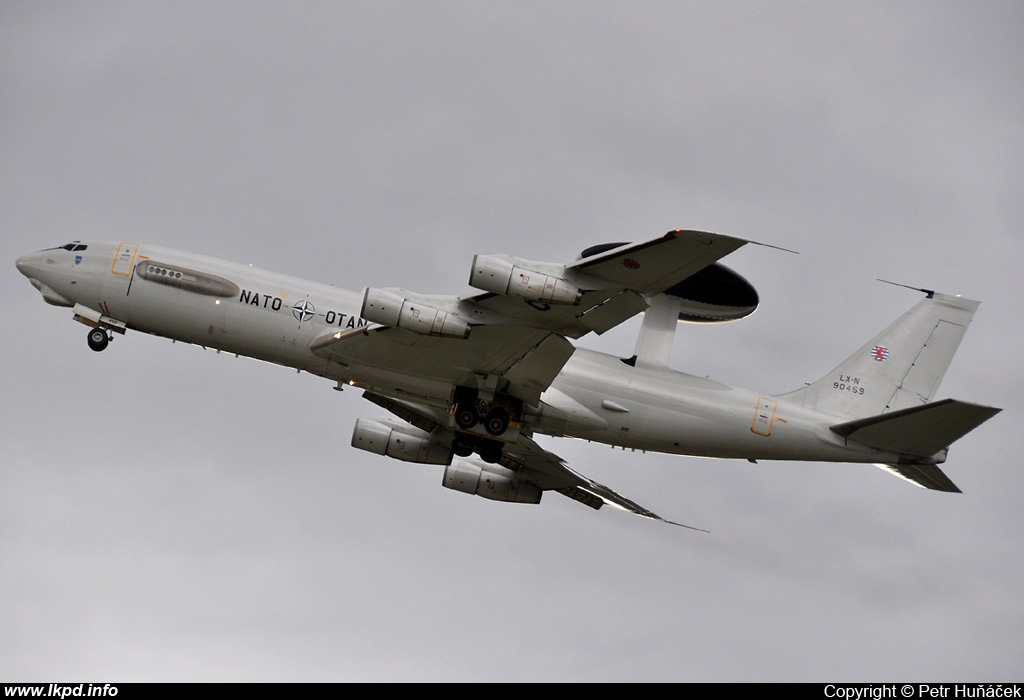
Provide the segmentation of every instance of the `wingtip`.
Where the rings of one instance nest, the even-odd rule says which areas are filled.
[[[928,289],[916,287],[880,278],[876,278],[877,281],[895,286],[909,289],[926,294],[928,299],[934,298],[936,291]]]
[[[711,531],[701,528],[687,525],[658,518],[663,522],[685,528],[691,530],[707,534],[711,534]]]

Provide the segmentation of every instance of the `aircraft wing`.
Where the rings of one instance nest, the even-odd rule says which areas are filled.
[[[400,290],[365,289],[360,316],[375,325],[346,331],[332,331],[312,341],[311,352],[335,364],[331,372],[367,392],[366,396],[445,444],[464,438],[463,446],[502,466],[518,479],[544,491],[557,491],[596,509],[606,504],[644,517],[672,523],[606,487],[571,470],[560,457],[540,448],[524,427],[527,406],[535,406],[576,349],[569,340],[593,332],[602,333],[648,308],[650,298],[676,287],[748,242],[738,238],[695,231],[672,231],[658,238],[635,244],[601,246],[570,265],[526,261],[508,256],[476,256],[469,283],[487,292],[464,298],[419,296]],[[505,413],[505,425],[492,432],[490,423],[478,419],[494,411]],[[469,422],[458,422],[468,414]]]
[[[515,472],[518,478],[534,484],[542,490],[553,490],[598,510],[606,504],[643,517],[703,532],[707,530],[667,520],[617,493],[613,490],[570,469],[560,457],[543,449],[529,437],[521,436],[517,443],[506,448],[499,464]]]
[[[521,434],[516,442],[505,447],[498,464],[514,473],[517,478],[533,485],[543,491],[555,491],[595,509],[599,509],[607,504],[617,508],[646,518],[704,532],[708,531],[668,520],[622,496],[610,488],[588,478],[569,468],[562,458],[542,448],[530,437]],[[414,402],[399,400],[366,391],[363,396],[373,403],[386,409],[411,425],[428,433],[444,429],[438,413],[429,407],[418,405]]]
[[[575,348],[563,337],[548,331],[517,326],[495,325],[475,328],[468,339],[418,334],[398,328],[382,327],[331,333],[316,340],[311,346],[313,353],[349,367],[362,379],[356,385],[387,395],[426,399],[449,397],[453,386],[474,386],[478,378],[493,375],[502,377],[507,383],[506,392],[531,404],[537,404],[541,393],[550,385]]]
[[[518,295],[487,293],[461,299],[412,295],[401,290],[366,290],[362,316],[383,325],[329,333],[311,343],[312,352],[347,368],[356,385],[385,395],[446,401],[455,386],[490,387],[534,406],[572,354],[573,346],[567,341],[592,331],[603,332],[648,308],[648,298],[682,282],[748,242],[734,237],[695,231],[674,231],[642,243],[620,245],[567,265],[519,261],[522,265],[543,268],[542,273],[517,274],[517,279],[537,274],[579,290],[578,303],[545,303]]]
[[[487,293],[464,298],[463,304],[471,314],[485,314],[508,318],[508,322],[546,329],[571,338],[578,338],[592,331],[601,334],[648,308],[647,298],[661,293],[681,283],[747,243],[744,239],[708,232],[676,230],[649,241],[621,245],[563,267],[563,276],[580,289],[582,294],[578,304],[548,304],[528,301],[514,295]]]
[[[657,294],[680,282],[746,244],[746,240],[720,234],[697,231],[674,230],[661,237],[644,242],[625,245],[579,260],[568,268],[606,281],[617,287],[635,290],[648,296]]]

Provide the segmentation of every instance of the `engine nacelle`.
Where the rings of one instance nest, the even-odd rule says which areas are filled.
[[[518,479],[512,471],[498,465],[481,463],[473,461],[456,461],[445,469],[442,483],[444,487],[458,491],[498,501],[536,504],[540,503],[542,491],[534,485]]]
[[[582,290],[560,277],[530,270],[520,265],[513,259],[501,256],[483,255],[475,255],[469,284],[476,288],[497,294],[519,296],[531,301],[559,304],[579,304],[582,296]]]
[[[437,335],[467,338],[471,327],[452,313],[427,305],[416,302],[395,291],[371,288],[367,288],[364,292],[363,302],[360,314],[365,320],[391,327],[401,328],[425,335]]]
[[[414,463],[447,465],[451,463],[452,452],[449,446],[435,441],[429,433],[404,423],[387,420],[358,419],[354,427],[351,444],[355,448],[405,461]]]

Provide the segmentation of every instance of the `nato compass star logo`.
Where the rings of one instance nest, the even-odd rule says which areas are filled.
[[[310,320],[315,314],[315,306],[307,299],[306,299],[297,303],[293,306],[293,316],[301,323]]]

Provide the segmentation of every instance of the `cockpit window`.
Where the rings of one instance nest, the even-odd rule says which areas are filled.
[[[81,244],[76,241],[75,242],[69,243],[61,247],[62,249],[70,251],[83,251],[87,249],[88,245]]]

